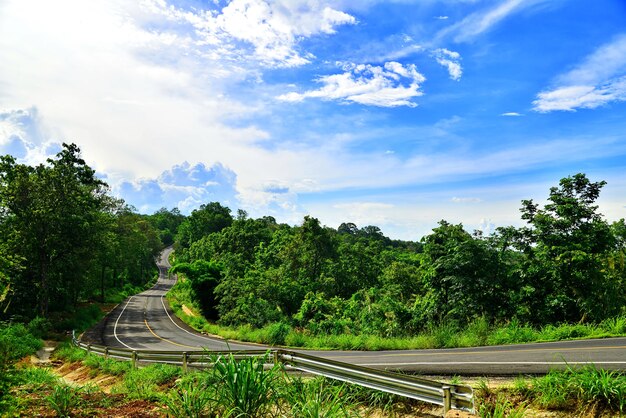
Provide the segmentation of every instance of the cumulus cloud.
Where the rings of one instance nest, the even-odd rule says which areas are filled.
[[[460,80],[462,73],[462,68],[459,62],[461,58],[459,52],[451,51],[445,48],[441,48],[434,51],[434,55],[438,63],[443,66],[447,68],[450,78],[454,80]]]
[[[34,165],[41,163],[61,150],[61,144],[51,139],[49,134],[46,130],[36,107],[22,109],[0,110],[0,155],[5,154],[9,154],[17,158],[18,162]]]
[[[125,181],[113,187],[113,191],[119,196],[142,212],[147,213],[153,212],[162,207],[172,208],[177,207],[184,213],[188,213],[202,204],[213,201],[217,201],[232,208],[237,204],[236,175],[233,171],[219,164],[208,167],[201,163],[192,165],[186,162],[165,171],[155,179],[141,179],[134,181]]]
[[[394,205],[385,203],[375,202],[352,202],[348,203],[340,203],[333,205],[333,208],[338,210],[342,214],[344,221],[353,222],[360,226],[373,225],[379,226],[388,224],[393,218],[392,212],[394,208]]]
[[[345,64],[343,73],[323,76],[315,80],[323,85],[320,89],[307,91],[303,93],[292,92],[278,96],[279,100],[290,102],[298,102],[308,98],[319,98],[325,100],[335,100],[346,103],[357,103],[365,105],[384,107],[392,107],[403,106],[414,107],[418,105],[411,99],[421,96],[420,85],[426,78],[418,72],[414,64],[404,65],[398,62],[390,61],[381,66],[377,66],[362,64]]]
[[[220,10],[183,10],[169,4],[164,0],[151,0],[147,3],[153,12],[158,13],[176,22],[188,24],[193,28],[194,44],[217,54],[224,55],[236,60],[249,60],[251,55],[261,63],[269,67],[293,67],[309,63],[313,57],[310,53],[300,51],[297,46],[303,39],[322,34],[333,34],[338,26],[355,24],[356,20],[353,16],[329,6],[327,1],[315,2],[303,0],[283,0],[275,1],[253,0],[233,0]]]
[[[563,111],[574,111],[579,108],[586,109],[592,109],[616,101],[626,101],[626,34],[622,34],[612,41],[601,46],[587,57],[575,68],[559,76],[553,87],[537,94],[537,98],[533,103],[533,110],[540,112]]]

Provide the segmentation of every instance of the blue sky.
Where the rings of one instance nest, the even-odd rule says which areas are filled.
[[[0,153],[10,153],[29,163],[36,163],[57,152],[62,141],[78,143],[87,161],[110,183],[113,192],[145,213],[176,206],[186,213],[204,203],[216,200],[254,216],[273,215],[280,221],[297,225],[307,213],[336,228],[342,221],[377,225],[390,237],[417,240],[443,219],[488,232],[496,226],[519,224],[520,199],[533,198],[541,203],[560,178],[583,171],[593,180],[607,180],[599,206],[610,221],[626,216],[626,4],[623,0],[404,0],[386,1],[240,0],[224,1],[118,0],[4,0],[0,2]]]

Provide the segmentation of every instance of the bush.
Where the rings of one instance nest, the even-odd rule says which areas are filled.
[[[0,372],[6,370],[14,362],[26,356],[34,353],[43,346],[41,340],[32,335],[26,327],[22,324],[16,324],[10,325],[0,324]]]
[[[282,322],[278,322],[269,325],[265,327],[267,334],[267,343],[273,345],[284,345],[287,336],[291,332],[292,328],[289,324]]]

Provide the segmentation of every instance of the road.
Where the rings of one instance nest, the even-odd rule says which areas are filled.
[[[626,338],[603,339],[454,349],[385,351],[370,352],[358,351],[306,351],[313,355],[376,368],[412,371],[427,374],[456,375],[509,375],[546,373],[552,368],[563,368],[566,362],[571,365],[590,363],[605,369],[626,370]],[[157,284],[151,289],[131,297],[118,306],[110,315],[103,332],[103,340],[106,346],[143,350],[189,351],[206,349],[211,350],[255,350],[268,347],[250,343],[228,342],[222,339],[199,334],[188,327],[173,315],[164,296],[176,280],[168,277],[169,264],[168,259],[171,249],[166,249],[158,262],[160,274]]]

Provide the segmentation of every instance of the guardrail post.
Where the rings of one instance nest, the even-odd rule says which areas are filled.
[[[104,353],[104,358],[107,359],[109,355],[109,350],[108,345],[106,348],[105,346]]]
[[[133,368],[137,368],[137,352],[133,350],[132,352],[131,359],[132,366]]]
[[[188,354],[187,352],[183,352],[182,355],[182,367],[183,373],[187,373],[188,369]]]
[[[442,389],[443,390],[444,412],[443,410],[444,416],[451,408],[451,399],[452,401],[451,394],[451,387],[449,386],[443,386]]]
[[[87,353],[90,354],[91,352],[91,344],[88,344],[87,347]]]

